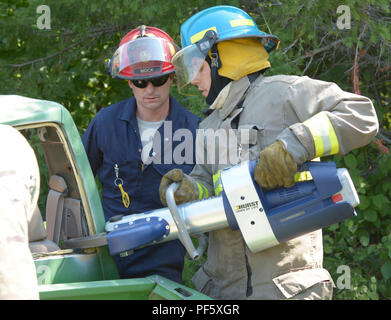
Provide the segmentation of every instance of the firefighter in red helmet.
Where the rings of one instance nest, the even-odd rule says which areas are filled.
[[[193,153],[191,162],[176,163],[174,158],[164,154],[172,151],[181,141],[172,137],[177,130],[184,128],[191,131],[195,140],[199,118],[180,105],[170,94],[170,87],[173,81],[175,70],[171,60],[178,49],[170,35],[157,28],[143,25],[126,34],[109,63],[109,70],[113,78],[126,80],[133,93],[133,97],[102,109],[93,119],[83,137],[83,141],[94,175],[97,175],[102,184],[102,202],[106,221],[114,216],[140,213],[163,207],[158,191],[160,181],[164,174],[174,168],[179,168],[189,174],[194,165]],[[119,254],[114,257],[121,278],[145,277],[153,274],[157,274],[181,283],[185,250],[180,241],[176,240],[157,245]],[[165,125],[170,125],[172,135],[167,135]],[[166,159],[174,160],[167,163]]]

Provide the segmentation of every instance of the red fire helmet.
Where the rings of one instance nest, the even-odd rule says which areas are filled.
[[[158,28],[143,25],[127,33],[121,41],[119,47],[114,54],[110,62],[110,72],[113,78],[136,80],[152,78],[168,74],[174,72],[174,66],[171,62],[172,58],[179,49],[170,36],[166,33]]]

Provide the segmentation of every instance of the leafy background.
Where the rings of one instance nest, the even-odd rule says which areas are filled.
[[[183,1],[121,0],[104,1],[70,0],[30,0],[1,0],[0,5],[0,94],[14,94],[59,102],[70,111],[81,135],[97,111],[106,106],[129,97],[132,93],[125,82],[112,80],[104,71],[104,61],[112,55],[123,36],[130,30],[141,24],[156,26],[168,32],[180,46],[179,27],[190,16],[201,10],[214,5],[226,4],[241,7],[254,18],[261,30],[278,35],[281,40],[280,49],[271,55],[272,68],[268,74],[287,74],[304,75],[323,80],[336,82],[343,89],[370,97],[375,105],[381,130],[372,143],[345,156],[336,156],[323,159],[336,161],[338,166],[348,168],[359,194],[361,203],[357,210],[357,217],[330,227],[324,231],[324,264],[337,284],[341,276],[347,277],[338,267],[347,265],[351,275],[350,286],[335,289],[334,299],[391,299],[391,157],[389,151],[391,140],[391,9],[389,0],[365,1],[360,0],[326,1],[309,0],[273,1],[241,0],[218,1],[214,0]],[[185,97],[179,95],[174,85],[171,90],[175,98],[199,115],[205,106],[203,97]],[[50,6],[50,29],[39,29],[36,22],[42,13],[37,13],[37,7],[43,4]],[[350,28],[342,29],[338,27],[337,22],[345,12],[336,11],[341,4],[350,8],[351,21]],[[190,278],[198,266],[187,260],[185,276],[187,285],[192,286]]]

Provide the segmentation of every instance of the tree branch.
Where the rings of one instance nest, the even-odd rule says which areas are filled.
[[[297,43],[298,39],[299,38],[296,38],[293,43],[292,43],[287,47],[282,50],[282,54],[284,54],[284,56],[287,52],[288,51]]]
[[[81,39],[74,43],[68,47],[67,47],[48,56],[39,58],[19,64],[8,64],[1,66],[3,67],[18,68],[22,68],[26,66],[31,65],[38,62],[42,62],[46,60],[48,60],[60,55],[65,52],[77,46],[84,41]],[[112,26],[111,27],[97,28],[92,28],[91,30],[91,34],[87,37],[91,39],[96,38],[102,35],[103,34],[110,33],[114,32],[118,30],[118,27]],[[72,34],[68,33],[64,35],[70,35]]]
[[[42,57],[34,60],[19,64],[13,64],[3,65],[3,67],[20,68],[33,64],[37,62],[42,62],[46,60],[48,60],[57,56],[69,50],[78,45],[83,41],[81,40],[80,40],[68,47],[53,54],[46,57]]]
[[[328,50],[337,45],[341,43],[345,39],[339,39],[341,40],[337,40],[324,47],[316,49],[312,51],[307,52],[305,55],[298,58],[291,62],[295,63],[303,59],[310,58],[320,53]]]
[[[352,76],[352,80],[353,92],[357,94],[361,94],[359,86],[359,77],[358,73],[359,69],[359,43],[363,35],[367,30],[368,26],[369,25],[365,24],[363,29],[358,38],[356,46],[354,63],[353,65]]]

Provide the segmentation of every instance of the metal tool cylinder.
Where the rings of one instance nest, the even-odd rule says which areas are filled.
[[[228,223],[224,209],[223,201],[221,196],[204,200],[178,205],[178,211],[188,231],[191,235],[195,235],[228,227]],[[115,231],[118,227],[124,224],[129,225],[130,223],[142,218],[155,217],[163,218],[168,223],[170,230],[169,234],[161,242],[177,239],[178,237],[178,230],[170,212],[169,208],[162,208],[143,213],[124,216],[119,222],[106,222],[106,231],[109,232]]]

